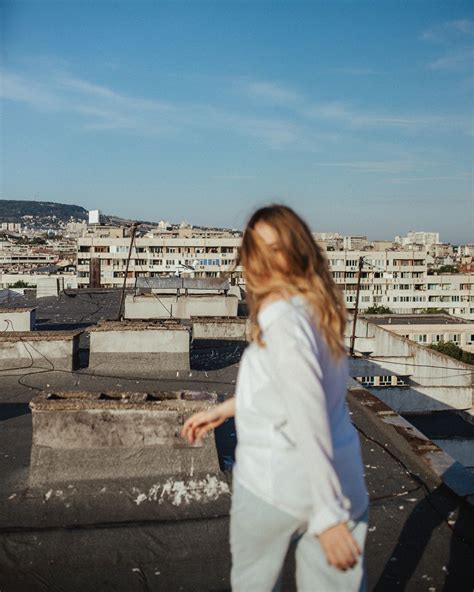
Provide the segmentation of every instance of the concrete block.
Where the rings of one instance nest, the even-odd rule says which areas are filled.
[[[185,420],[194,413],[209,408],[217,403],[217,395],[212,393],[188,391],[174,391],[158,393],[131,393],[43,392],[30,403],[33,421],[33,437],[30,468],[30,486],[35,486],[51,482],[55,482],[185,475],[191,477],[196,474],[219,472],[219,464],[213,434],[209,433],[200,443],[190,445],[181,438],[180,431]]]
[[[228,278],[213,278],[159,277],[138,277],[136,284],[137,288],[167,289],[180,290],[227,290],[231,287]]]
[[[16,307],[14,308],[0,308],[0,333],[13,331],[22,332],[28,332],[33,330],[35,326],[36,316],[36,308],[26,308]]]
[[[82,332],[50,331],[33,331],[29,332],[7,332],[0,335],[0,370],[8,369],[45,368],[63,370],[75,370],[79,365],[79,337]]]
[[[239,299],[237,295],[207,294],[158,294],[145,294],[136,296],[127,296],[125,302],[125,319],[160,319],[164,318],[189,319],[194,316],[237,317]]]
[[[37,279],[37,298],[47,297],[54,296],[58,296],[61,290],[63,289],[64,281],[62,278],[52,277],[45,276]]]
[[[90,329],[90,351],[89,366],[92,371],[120,376],[125,375],[154,377],[164,371],[189,370],[190,366],[189,352],[190,334],[190,329],[174,321],[157,322],[153,323],[139,322],[112,322],[103,323]]]
[[[191,317],[193,339],[214,339],[247,341],[250,327],[250,323],[249,319],[243,318],[234,318],[196,317]]]

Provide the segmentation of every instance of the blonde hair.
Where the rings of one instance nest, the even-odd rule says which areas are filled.
[[[346,323],[346,309],[342,291],[335,283],[329,268],[329,264],[323,250],[315,241],[307,224],[290,208],[284,205],[274,204],[256,210],[246,225],[237,262],[243,266],[251,326],[251,339],[264,347],[261,328],[258,323],[258,313],[262,300],[271,293],[277,293],[286,298],[299,294],[304,296],[308,302],[314,323],[318,326],[333,358],[337,360],[346,355],[344,344],[344,331]],[[254,228],[259,222],[263,222],[273,228],[278,236],[281,249],[287,264],[285,268],[281,266],[270,249]]]

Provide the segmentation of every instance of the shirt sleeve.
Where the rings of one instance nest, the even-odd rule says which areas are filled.
[[[296,315],[291,314],[281,317],[268,327],[263,335],[276,379],[275,385],[282,399],[290,427],[298,448],[303,456],[309,479],[313,501],[313,511],[307,528],[310,534],[318,535],[332,526],[349,520],[350,500],[343,496],[339,479],[334,467],[332,439],[326,397],[322,384],[322,371],[317,343],[309,323],[306,319],[301,319]]]

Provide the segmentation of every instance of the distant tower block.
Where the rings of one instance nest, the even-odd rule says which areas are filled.
[[[90,211],[89,212],[89,225],[98,225],[102,223],[102,215],[100,210],[92,210]]]

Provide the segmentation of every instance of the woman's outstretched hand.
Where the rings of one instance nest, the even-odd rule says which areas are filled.
[[[361,553],[361,551],[351,532],[345,523],[341,523],[329,528],[320,534],[318,538],[325,554],[328,564],[342,571],[345,571],[355,566]]]
[[[181,432],[181,436],[191,444],[203,438],[206,433],[222,424],[227,419],[235,414],[235,404],[234,397],[209,410],[197,413],[187,419],[182,428]]]

